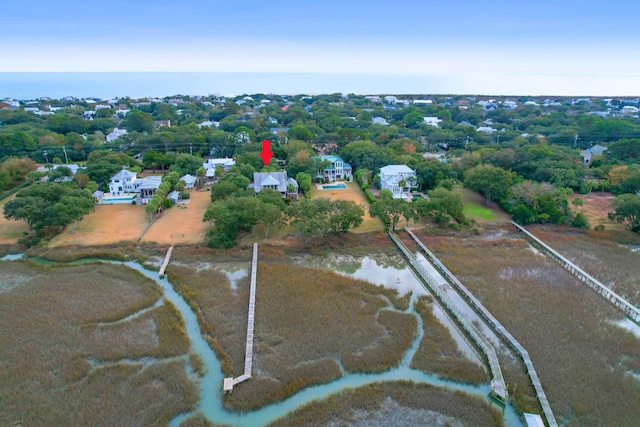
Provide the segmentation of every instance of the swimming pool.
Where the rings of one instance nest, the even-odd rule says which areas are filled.
[[[325,189],[347,189],[348,187],[346,184],[342,183],[336,183],[338,184],[323,185],[322,188]]]
[[[102,198],[99,202],[99,204],[131,204],[135,198],[130,196],[128,197],[106,197]]]

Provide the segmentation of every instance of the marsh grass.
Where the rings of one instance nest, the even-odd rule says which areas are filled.
[[[378,288],[370,284],[323,270],[277,263],[271,264],[260,262],[258,268],[254,354],[254,379],[244,387],[239,387],[225,397],[225,404],[244,410],[282,399],[309,385],[330,381],[341,375],[340,367],[349,372],[381,372],[397,365],[411,343],[417,328],[417,320],[414,315],[391,310],[385,298],[374,294]]]
[[[576,265],[633,304],[640,307],[640,254],[631,252],[629,247],[623,246],[612,240],[611,233],[591,231],[590,232],[576,231],[572,229],[541,227],[541,226],[531,228],[531,232],[543,241],[566,257]]]
[[[485,400],[457,391],[452,391],[424,384],[416,384],[412,382],[401,381],[378,383],[342,391],[326,399],[312,402],[271,423],[269,427],[336,425],[399,426],[417,425],[472,426],[484,427],[502,426],[502,415]]]
[[[426,298],[422,297],[415,303],[415,309],[421,317],[423,322],[424,334],[418,349],[411,363],[411,367],[426,372],[435,373],[444,378],[474,384],[487,383],[489,378],[482,366],[466,358],[451,335],[450,331],[434,316],[432,306],[428,304]]]
[[[526,242],[509,233],[500,238],[487,239],[482,237],[459,239],[447,237],[435,237],[422,233],[418,235],[429,247],[528,351],[558,421],[567,426],[635,426],[640,418],[640,385],[637,378],[628,373],[640,373],[640,340],[629,332],[612,324],[612,320],[620,317],[615,308],[546,256],[535,254]],[[526,378],[516,370],[504,370],[506,382],[513,389],[524,390]],[[516,392],[511,396],[518,408],[527,408],[535,396]],[[618,264],[618,268],[625,268],[623,264]]]
[[[15,421],[27,425],[113,425],[114,420],[123,425],[165,425],[174,415],[193,409],[198,399],[196,387],[186,377],[186,356],[164,359],[128,360],[143,354],[179,354],[181,347],[174,343],[184,343],[184,336],[174,326],[175,314],[167,303],[129,322],[111,326],[121,330],[122,341],[115,332],[99,345],[112,347],[96,349],[91,324],[98,319],[110,318],[114,312],[123,315],[131,312],[130,306],[147,307],[158,299],[157,285],[122,265],[88,264],[50,268],[17,261],[2,263],[2,280],[9,276],[14,285],[0,292],[0,403],[0,425],[14,425]],[[99,360],[102,353],[125,359],[113,361]],[[135,343],[134,349],[129,355],[128,344]]]

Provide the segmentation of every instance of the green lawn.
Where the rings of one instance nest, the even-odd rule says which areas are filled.
[[[473,219],[482,219],[490,221],[494,220],[495,218],[493,211],[480,205],[476,203],[465,203],[463,208],[463,212],[466,217]]]

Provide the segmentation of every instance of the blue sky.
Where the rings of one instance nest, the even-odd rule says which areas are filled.
[[[625,91],[640,96],[640,33],[637,29],[638,3],[630,0],[480,1],[347,1],[252,1],[158,0],[149,2],[115,0],[104,2],[65,0],[8,1],[3,5],[0,29],[0,71],[195,71],[407,73],[423,73],[448,77],[448,83],[460,91],[482,92],[484,87],[524,92],[540,86],[542,92],[550,93],[576,86],[589,89],[585,93]]]

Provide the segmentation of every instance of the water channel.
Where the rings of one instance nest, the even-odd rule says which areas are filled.
[[[200,380],[200,404],[195,410],[200,411],[214,424],[229,424],[241,426],[263,426],[314,400],[326,398],[339,391],[382,381],[408,380],[461,391],[485,398],[490,390],[489,384],[474,386],[441,379],[435,375],[422,372],[409,367],[412,358],[417,350],[423,334],[422,321],[418,315],[418,335],[398,366],[384,373],[370,374],[347,374],[330,383],[309,387],[281,402],[247,413],[237,413],[226,410],[222,405],[222,387],[223,375],[220,364],[214,353],[202,336],[195,314],[184,300],[173,288],[166,277],[161,279],[157,272],[146,269],[136,262],[121,262],[107,261],[117,264],[121,264],[140,272],[146,277],[154,281],[163,289],[165,298],[173,303],[182,315],[191,344],[192,350],[200,356],[206,369],[204,375]],[[342,264],[351,264],[351,267],[337,271],[381,285],[398,289],[402,295],[411,292],[412,303],[420,295],[426,294],[424,288],[403,261],[394,257],[387,262],[379,264],[373,259],[366,257],[359,259],[353,259]],[[507,405],[503,414],[505,426],[511,427],[523,425],[511,405]],[[176,427],[192,413],[177,415],[170,423],[170,427]],[[12,260],[21,259],[22,255],[7,255],[0,260]],[[240,272],[243,268],[233,268],[231,273]],[[310,258],[302,261],[305,265],[309,265]],[[250,381],[242,386],[252,386]],[[407,310],[413,313],[412,306]]]

